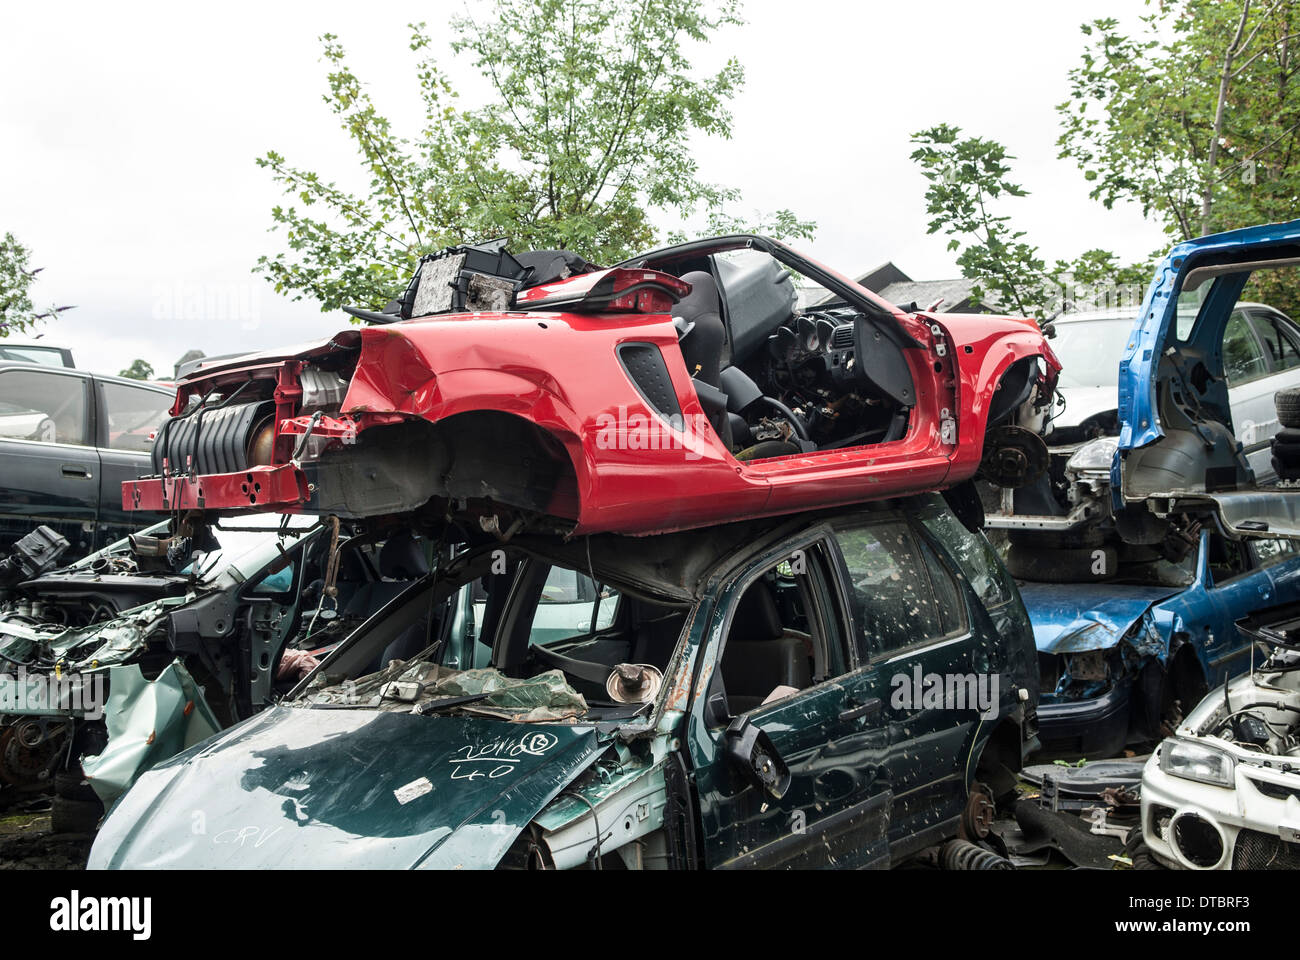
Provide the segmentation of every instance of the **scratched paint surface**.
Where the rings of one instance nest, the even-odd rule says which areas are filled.
[[[91,857],[91,866],[146,867],[177,865],[204,867],[384,866],[492,867],[528,821],[605,749],[592,727],[571,725],[527,726],[478,717],[422,717],[373,711],[272,708],[215,740],[176,757],[147,773],[105,824]],[[164,790],[169,817],[141,816]],[[202,754],[203,764],[189,762]]]

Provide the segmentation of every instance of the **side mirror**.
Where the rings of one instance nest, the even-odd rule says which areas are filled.
[[[745,717],[736,717],[728,726],[725,735],[725,751],[728,761],[755,787],[766,792],[774,799],[782,799],[789,787],[792,778],[789,770],[765,732]]]

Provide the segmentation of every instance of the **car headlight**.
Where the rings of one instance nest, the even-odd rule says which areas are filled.
[[[1234,786],[1234,759],[1220,750],[1187,740],[1171,738],[1163,742],[1160,749],[1159,767],[1164,773],[1183,778],[1204,783],[1228,787]]]
[[[1067,462],[1067,471],[1075,472],[1084,471],[1109,471],[1111,467],[1117,447],[1118,439],[1114,437],[1100,437],[1086,443],[1077,449]]]

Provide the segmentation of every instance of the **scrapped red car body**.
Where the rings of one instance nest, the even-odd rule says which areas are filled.
[[[289,510],[363,518],[421,511],[476,516],[485,530],[645,534],[953,487],[984,469],[1011,484],[1034,465],[1034,439],[1050,409],[1059,364],[1034,321],[1021,318],[930,313],[898,307],[767,237],[731,236],[667,248],[604,271],[556,251],[512,257],[501,246],[459,247],[425,259],[404,295],[379,314],[349,310],[372,324],[343,331],[327,341],[205,365],[178,383],[177,400],[154,446],[154,475],[123,484],[124,507],[143,512]],[[792,272],[831,291],[823,303],[799,308]]]

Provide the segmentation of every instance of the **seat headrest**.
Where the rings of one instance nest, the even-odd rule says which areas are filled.
[[[770,587],[765,581],[760,579],[750,586],[740,600],[732,621],[728,642],[756,642],[773,640],[781,636],[784,630],[776,603]]]
[[[385,541],[379,554],[379,570],[382,577],[395,580],[415,580],[427,574],[430,568],[424,552],[423,544],[409,532],[402,532]]]
[[[693,271],[683,275],[680,279],[691,284],[691,292],[674,304],[671,310],[671,316],[689,319],[708,314],[720,314],[720,298],[715,280],[709,273],[702,271]]]

